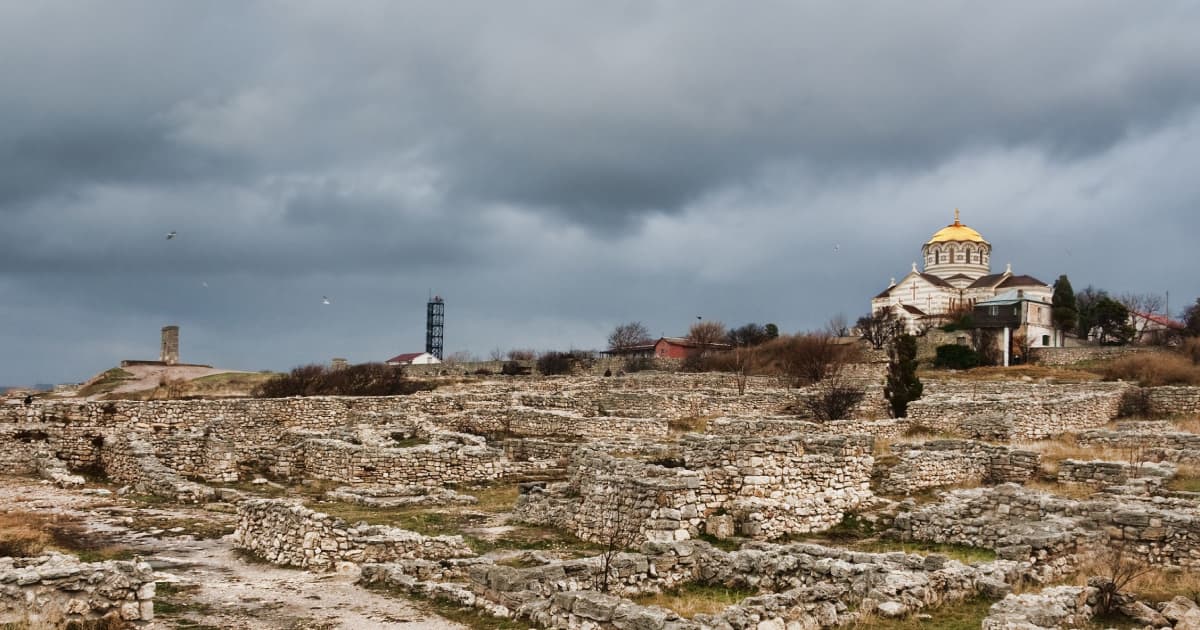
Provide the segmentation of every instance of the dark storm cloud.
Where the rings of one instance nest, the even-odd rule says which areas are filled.
[[[927,235],[951,219],[954,205],[996,245],[995,258],[1048,281],[1065,271],[1079,284],[1198,294],[1185,235],[1196,233],[1200,188],[1189,170],[1200,158],[1200,9],[1183,2],[1138,6],[1076,2],[1009,6],[944,3],[802,5],[790,2],[362,2],[37,2],[0,5],[0,213],[6,236],[0,255],[4,296],[5,350],[33,360],[0,366],[0,382],[75,378],[125,357],[168,321],[182,324],[196,360],[248,368],[282,367],[335,355],[363,360],[420,347],[423,302],[431,289],[448,295],[448,347],[486,353],[494,347],[596,346],[614,322],[643,319],[655,333],[679,334],[697,314],[731,324],[770,320],[787,330],[815,327],[840,310],[853,319],[891,276],[903,276]]]

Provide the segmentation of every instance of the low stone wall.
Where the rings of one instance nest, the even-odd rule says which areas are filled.
[[[1081,433],[1076,437],[1076,444],[1083,447],[1097,447],[1127,450],[1135,447],[1146,461],[1163,461],[1179,463],[1200,463],[1200,434],[1184,432],[1127,431],[1092,430]]]
[[[890,448],[898,459],[896,463],[882,468],[877,488],[879,492],[889,494],[907,494],[928,488],[970,483],[989,483],[1022,482],[1032,477],[1039,467],[1040,455],[1035,452],[969,440],[933,440],[922,443],[896,443]]]
[[[1069,366],[1087,362],[1105,362],[1133,354],[1165,352],[1160,348],[1140,346],[1075,346],[1071,347],[1030,348],[1030,358],[1033,363],[1046,366]]]
[[[1034,440],[1050,438],[1062,434],[1101,427],[1116,417],[1120,406],[1121,395],[1132,386],[1122,383],[1047,384],[1003,382],[959,383],[933,380],[922,398],[909,404],[908,419],[911,424],[942,432],[982,439]]]
[[[1131,501],[1124,497],[1079,501],[1028,490],[1012,483],[999,486],[956,491],[943,494],[941,503],[912,508],[896,517],[891,534],[903,539],[961,544],[994,549],[1001,558],[1030,562],[1040,568],[1031,578],[1047,581],[1071,571],[1080,554],[1089,554],[1122,541],[1128,554],[1151,564],[1195,569],[1200,566],[1200,518],[1195,513],[1157,507],[1152,503]]]
[[[1163,416],[1200,417],[1200,387],[1194,386],[1164,386],[1148,388],[1151,413]]]
[[[303,465],[299,471],[292,471],[292,475],[345,483],[438,485],[490,481],[502,477],[511,468],[503,450],[486,447],[482,438],[462,435],[464,441],[458,444],[447,441],[405,448],[384,448],[351,443],[333,439],[307,439],[298,446],[303,451]]]
[[[105,473],[111,480],[127,484],[137,493],[157,496],[185,503],[200,503],[224,498],[231,498],[237,495],[236,491],[218,489],[185,480],[158,460],[152,447],[145,441],[135,434],[129,434],[108,442],[100,455]]]
[[[877,437],[892,438],[902,436],[907,430],[909,426],[907,419],[863,420],[845,420],[818,422],[787,416],[774,417],[739,418],[723,417],[708,420],[706,432],[713,435],[737,435],[776,436],[797,433],[830,433],[842,435],[869,435]]]
[[[0,557],[0,624],[12,624],[16,627],[43,628],[64,628],[73,623],[86,624],[107,617],[114,617],[127,621],[151,621],[154,615],[153,602],[155,587],[153,571],[149,564],[129,561],[109,561],[94,563],[82,563],[76,557],[57,554],[28,558]]]
[[[738,628],[830,628],[850,624],[868,613],[898,618],[987,591],[990,595],[1007,593],[1005,581],[1016,575],[1011,563],[999,562],[969,567],[941,556],[860,553],[808,544],[786,545],[758,544],[736,552],[724,552],[698,541],[643,545],[639,553],[618,553],[606,570],[600,557],[558,562],[527,568],[477,564],[468,567],[466,583],[434,587],[396,565],[368,565],[363,568],[362,582],[395,586],[419,593],[441,592],[465,604],[526,618],[548,629],[595,628],[698,630]],[[686,620],[666,609],[639,605],[625,598],[695,583],[761,592],[715,614],[698,614]],[[607,581],[610,594],[596,592]]]
[[[276,499],[250,499],[238,504],[239,524],[233,535],[234,544],[272,563],[319,570],[332,568],[337,562],[383,562],[415,558],[437,560],[475,555],[460,536],[445,536],[429,537],[403,529],[359,523],[351,525],[342,520],[309,509],[295,502]]]
[[[826,434],[754,437],[687,434],[679,442],[677,460],[655,464],[633,459],[613,457],[600,448],[582,447],[571,456],[568,482],[551,485],[546,492],[532,492],[521,497],[516,508],[517,517],[525,521],[550,524],[567,529],[584,540],[604,541],[620,529],[631,529],[646,539],[656,541],[687,540],[710,528],[709,517],[720,519],[722,528],[734,528],[746,535],[770,540],[791,533],[819,531],[839,522],[844,514],[871,496],[869,485],[872,439],[866,436],[842,436]]]

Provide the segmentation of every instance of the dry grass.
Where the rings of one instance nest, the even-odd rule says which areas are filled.
[[[1200,492],[1200,464],[1177,464],[1177,475],[1169,481],[1167,485],[1169,489],[1177,491],[1196,492]]]
[[[1177,418],[1172,421],[1175,427],[1178,431],[1191,433],[1200,434],[1200,417],[1195,417],[1191,418]]]
[[[11,512],[0,515],[0,556],[26,557],[39,555],[51,545],[53,539],[49,532],[41,526],[37,519],[29,519],[30,514],[23,512]]]
[[[1195,600],[1200,599],[1200,572],[1174,569],[1168,570],[1142,565],[1152,569],[1139,574],[1130,581],[1124,591],[1135,595],[1140,599],[1152,602],[1164,602],[1176,596],[1183,596]],[[1078,565],[1076,572],[1066,582],[1078,586],[1085,586],[1089,577],[1096,576],[1111,576],[1113,570],[1111,553],[1099,552],[1088,557]],[[1131,564],[1136,567],[1141,563],[1135,560]]]
[[[657,606],[671,610],[688,620],[698,614],[718,614],[730,606],[735,605],[747,598],[758,594],[754,591],[696,584],[688,584],[673,590],[639,596],[635,601],[643,606]]]
[[[1105,380],[1135,381],[1141,386],[1145,387],[1169,385],[1200,385],[1200,366],[1181,354],[1169,353],[1141,353],[1118,358],[1107,365],[1103,372]]]
[[[89,534],[78,519],[58,514],[46,514],[24,511],[13,511],[0,514],[0,556],[35,556],[49,550],[74,553],[86,562],[114,559],[126,559],[132,556],[132,551],[123,546],[108,544],[105,540]]]
[[[1007,367],[982,367],[959,371],[951,371],[936,369],[923,368],[917,373],[921,378],[942,379],[949,379],[963,381],[998,381],[1021,380],[1024,376],[1036,380],[1046,380],[1062,383],[1094,382],[1101,378],[1097,373],[1085,370],[1057,367],[1049,367],[1033,365]]]
[[[708,421],[715,416],[687,416],[689,417],[676,418],[669,421],[668,426],[669,432],[673,435],[677,435],[685,433],[703,433],[707,431]]]
[[[1059,462],[1069,459],[1087,461],[1096,460],[1126,462],[1130,459],[1130,452],[1126,450],[1103,447],[1084,447],[1077,445],[1074,434],[1063,434],[1059,439],[1042,441],[1017,443],[1013,445],[1024,449],[1040,452],[1041,456],[1041,471],[1044,476],[1051,478],[1057,477]]]

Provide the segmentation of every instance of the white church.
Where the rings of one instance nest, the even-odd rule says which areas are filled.
[[[1000,322],[996,327],[1004,327],[1006,339],[1016,328],[1023,328],[1030,347],[1061,346],[1064,338],[1053,326],[1051,318],[1052,287],[1029,275],[1014,275],[1009,264],[1003,273],[991,273],[991,244],[975,230],[963,224],[956,208],[954,222],[938,231],[922,246],[923,270],[919,270],[915,261],[911,271],[898,282],[893,278],[889,286],[871,300],[872,313],[889,307],[902,319],[910,332],[915,333],[947,322],[954,314],[968,312],[984,315],[982,319]]]

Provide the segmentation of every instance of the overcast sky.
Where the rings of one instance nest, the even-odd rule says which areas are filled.
[[[424,306],[430,291],[446,297],[445,349],[486,356],[495,348],[600,348],[614,324],[639,319],[655,334],[682,334],[697,315],[731,324],[775,322],[785,333],[818,327],[838,312],[852,319],[868,311],[870,297],[907,272],[929,235],[952,220],[954,208],[993,244],[993,264],[1049,281],[1066,272],[1075,286],[1169,294],[1173,314],[1200,295],[1200,5],[1190,2],[838,3],[666,1],[423,2],[127,1],[0,2],[0,342],[0,384],[79,381],[126,358],[157,358],[160,326],[180,325],[182,360],[238,369],[282,369],[341,356],[360,363],[424,348]]]

